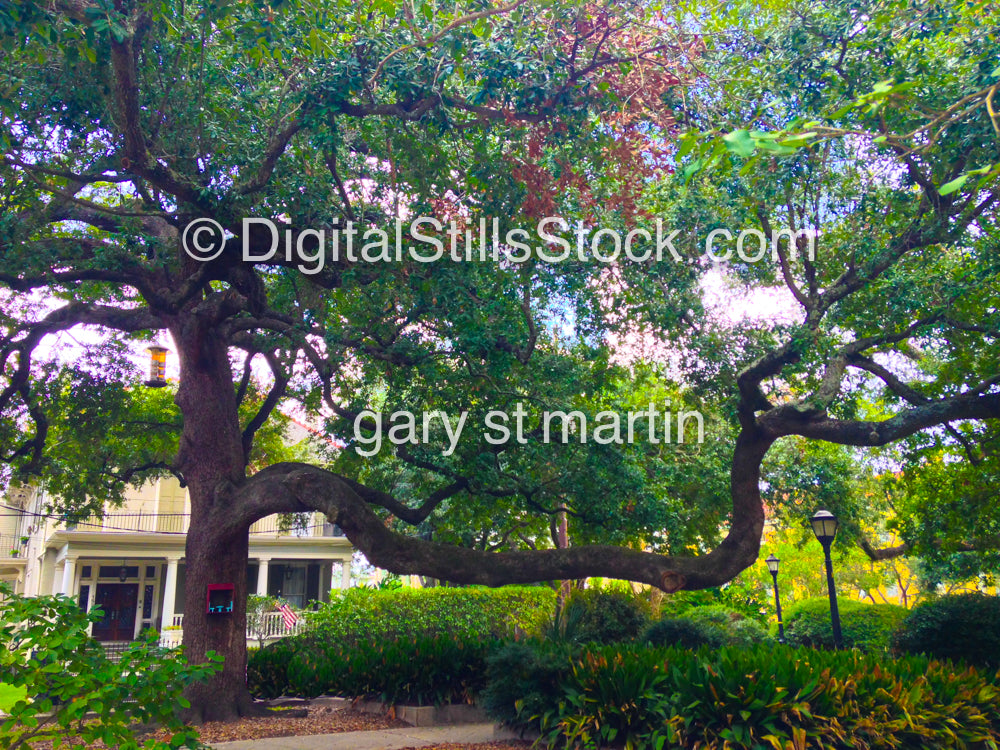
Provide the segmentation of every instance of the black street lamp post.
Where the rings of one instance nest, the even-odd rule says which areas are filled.
[[[824,552],[834,643],[835,648],[840,649],[843,645],[840,618],[832,569],[831,546],[836,534],[839,524],[838,520],[835,515],[828,511],[821,509],[815,513],[811,520],[813,531],[823,547]]]
[[[772,554],[766,560],[767,566],[772,576],[774,584],[774,592],[778,629],[778,642],[783,644],[785,641],[783,627],[783,623],[779,592],[777,578],[780,559]]]

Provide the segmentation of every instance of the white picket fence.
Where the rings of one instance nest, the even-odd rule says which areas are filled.
[[[263,615],[260,630],[256,631],[247,630],[246,637],[248,646],[255,646],[261,643],[299,634],[305,631],[307,626],[305,617],[301,615],[295,625],[291,628],[286,628],[281,612],[270,612]],[[183,638],[183,623],[184,615],[173,615],[172,625],[179,629],[164,630],[160,636],[160,645],[165,647],[172,648],[180,646]]]

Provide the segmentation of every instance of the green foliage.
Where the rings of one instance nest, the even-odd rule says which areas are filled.
[[[648,602],[636,596],[630,591],[618,588],[593,588],[572,591],[567,600],[560,615],[563,626],[559,635],[564,639],[579,643],[593,642],[598,643],[609,643],[632,640],[638,637],[649,622],[650,610]]]
[[[486,684],[480,695],[478,703],[491,717],[508,726],[523,727],[529,723],[525,718],[541,712],[559,687],[559,679],[564,673],[574,647],[570,643],[546,641],[508,642],[491,654],[487,661]]]
[[[395,590],[402,589],[404,586],[401,577],[392,573],[386,575],[374,585],[368,585],[367,588],[378,590]]]
[[[330,641],[354,642],[405,637],[415,634],[446,634],[474,638],[504,638],[520,633],[539,633],[555,608],[555,593],[547,587],[511,586],[493,589],[482,587],[454,588],[449,587],[382,589],[354,588],[332,594],[330,602],[322,604],[310,620],[322,637]]]
[[[284,640],[251,654],[248,667],[248,684],[253,695],[260,697],[271,697],[283,694],[307,697],[329,694],[376,699],[391,704],[440,705],[446,703],[469,702],[483,686],[487,655],[499,642],[475,637],[448,635],[428,635],[343,642],[317,632]]]
[[[691,128],[678,151],[678,174],[685,176],[684,186],[661,191],[670,208],[683,201],[688,227],[784,226],[783,208],[796,204],[805,225],[820,235],[814,263],[788,255],[788,263],[731,263],[729,270],[750,286],[777,284],[799,297],[804,310],[825,310],[801,328],[735,324],[732,331],[701,339],[705,344],[743,353],[729,367],[720,363],[715,382],[732,388],[742,367],[777,353],[775,338],[795,354],[784,362],[779,387],[764,385],[766,398],[797,402],[794,410],[808,420],[819,414],[834,420],[879,423],[920,402],[944,401],[996,376],[997,338],[976,332],[997,331],[997,214],[993,203],[1000,170],[1000,133],[995,108],[1000,27],[991,21],[997,9],[983,0],[949,0],[923,5],[836,0],[829,2],[703,4],[707,47],[701,63],[711,73]],[[914,553],[944,559],[971,546],[974,553],[962,561],[941,560],[934,573],[944,579],[967,578],[971,564],[1000,571],[996,548],[998,455],[996,420],[962,421],[942,435],[914,434],[893,448],[866,450],[867,472],[902,466],[904,475],[892,498],[896,530]],[[868,445],[841,432],[842,441],[784,439],[775,444],[763,466],[764,493],[773,516],[798,524],[817,507],[831,507],[844,522],[838,542],[858,535],[860,523],[885,510],[885,497],[862,492],[851,469],[861,452],[834,443]],[[866,358],[898,350],[911,367],[868,372],[832,396],[819,383],[833,354],[844,345],[844,330],[873,343]],[[845,293],[818,294],[855,275],[864,281]],[[905,245],[918,223],[931,242]],[[968,221],[971,206],[989,207],[982,216]],[[905,335],[903,347],[884,337]]]
[[[984,676],[973,670],[955,671],[947,664],[913,656],[894,661],[858,652],[828,652],[783,647],[725,648],[715,651],[621,645],[613,647],[588,647],[564,661],[554,690],[537,686],[530,716],[527,704],[514,704],[518,722],[538,728],[547,747],[599,747],[613,744],[636,750],[671,748],[749,750],[817,747],[843,749],[895,748],[900,749],[990,747],[1000,739],[1000,687],[995,676]],[[510,714],[510,705],[490,710],[497,720]],[[552,685],[550,670],[543,675],[546,685]],[[494,679],[505,679],[499,669]]]
[[[900,606],[888,604],[868,604],[846,599],[838,599],[838,606],[844,647],[861,649],[867,651],[886,651],[889,647],[892,633],[907,614],[907,610]],[[790,644],[830,649],[834,646],[829,600],[826,596],[802,601],[789,607],[784,617],[784,629],[786,641]]]
[[[676,646],[681,648],[696,649],[703,646],[717,648],[725,645],[747,647],[772,641],[766,629],[757,621],[722,605],[707,605],[687,607],[682,617],[665,617],[649,626],[642,638],[643,642],[656,646]]]
[[[248,652],[247,665],[247,680],[254,697],[272,699],[286,694],[288,690],[288,667],[290,659],[302,646],[300,636],[280,639],[269,645]]]
[[[145,481],[165,476],[177,449],[181,425],[180,414],[174,402],[174,388],[135,388],[139,373],[127,362],[128,349],[118,340],[89,351],[74,365],[59,368],[51,364],[41,368],[46,409],[51,409],[47,431],[60,450],[47,456],[35,472],[44,480],[48,496],[55,510],[73,519],[103,512],[103,503],[121,504],[129,487],[138,487]],[[249,459],[251,473],[269,463],[303,458],[302,447],[285,446],[284,435],[291,420],[279,412],[258,433]],[[247,422],[260,407],[266,393],[251,385],[241,406],[241,419]],[[18,422],[8,423],[0,413],[0,439],[8,439],[5,430],[19,430]],[[109,365],[106,359],[118,359]]]
[[[907,614],[892,638],[893,650],[900,653],[922,653],[938,659],[950,659],[993,669],[1000,668],[1000,598],[976,593],[969,593],[942,597],[919,605]]]
[[[160,723],[174,734],[170,741],[147,740],[143,747],[157,750],[181,747],[201,747],[195,730],[181,722],[177,712],[188,705],[181,692],[193,681],[206,679],[219,669],[219,659],[209,653],[210,661],[192,667],[181,654],[158,647],[155,634],[131,644],[116,663],[107,658],[101,645],[86,634],[89,624],[100,619],[99,609],[84,614],[74,600],[64,596],[27,598],[13,594],[8,586],[0,585],[0,671],[6,684],[24,688],[26,695],[7,710],[11,715],[0,723],[0,748],[30,747],[36,742],[51,740],[60,748],[70,735],[90,744],[101,740],[108,747],[138,748],[134,733],[136,723]],[[95,714],[97,721],[80,722],[88,714]]]
[[[756,620],[745,616],[740,612],[718,605],[691,608],[685,616],[696,623],[702,624],[716,628],[722,633],[724,645],[749,646],[761,643],[765,643],[771,640],[766,629]]]
[[[698,622],[687,617],[673,619],[669,618],[662,619],[654,623],[648,628],[643,637],[644,641],[655,646],[673,646],[689,649],[696,649],[706,646],[712,648],[721,647],[725,642],[725,636],[720,628],[704,622]]]
[[[982,458],[974,464],[967,460],[962,445],[940,445],[935,441],[914,445],[902,456],[907,468],[894,483],[894,503],[898,513],[892,524],[901,536],[920,552],[919,569],[922,585],[929,589],[942,582],[966,581],[982,573],[993,575],[1000,572],[1000,556],[995,546],[987,541],[1000,527],[995,489],[1000,481],[1000,432],[995,425],[962,425],[963,439],[980,444]]]
[[[710,605],[692,608],[686,613],[686,617],[696,622],[710,624],[722,628],[726,628],[733,622],[745,619],[744,616],[737,612],[720,605]]]
[[[26,693],[24,689],[5,684],[0,682],[0,712],[7,713],[14,704],[25,697]]]
[[[681,591],[663,597],[658,608],[659,617],[672,618],[687,616],[691,610],[717,606],[762,623],[766,621],[766,611],[768,613],[767,592],[749,572],[738,575],[726,585],[695,591]]]
[[[717,588],[707,590],[687,591],[683,590],[672,594],[664,595],[659,605],[657,615],[663,618],[674,618],[684,615],[693,607],[708,606],[719,603],[716,594]]]

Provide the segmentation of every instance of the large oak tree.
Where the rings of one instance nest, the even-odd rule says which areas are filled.
[[[20,472],[45,476],[59,456],[47,443],[77,395],[89,397],[91,448],[109,451],[96,428],[131,410],[129,388],[93,389],[128,378],[111,366],[124,345],[167,332],[179,359],[177,441],[118,441],[81,488],[65,484],[65,502],[81,512],[121,493],[123,484],[169,470],[190,490],[192,517],[187,542],[187,600],[199,601],[212,580],[235,581],[237,603],[245,601],[248,528],[269,514],[324,511],[373,562],[392,571],[487,585],[599,576],[636,580],[671,591],[723,584],[757,559],[764,519],[759,466],[775,440],[794,435],[855,446],[882,446],[918,433],[1000,416],[997,369],[996,181],[988,169],[951,191],[941,186],[998,160],[987,38],[969,46],[953,42],[976,5],[953,4],[912,24],[909,10],[889,6],[775,9],[735,29],[711,17],[679,19],[644,2],[469,4],[445,13],[430,3],[63,1],[8,3],[3,12],[1,282],[4,286],[2,359],[5,457]],[[256,437],[279,405],[295,401],[345,436],[363,408],[468,411],[473,425],[490,409],[600,404],[607,387],[607,334],[633,334],[639,325],[676,347],[691,390],[730,406],[738,434],[729,449],[728,527],[719,543],[695,555],[682,544],[639,548],[594,543],[559,549],[511,549],[511,544],[456,545],[404,531],[471,501],[518,519],[574,514],[598,527],[632,523],[653,539],[663,517],[646,482],[658,456],[589,445],[586,451],[542,444],[532,429],[525,444],[492,446],[478,435],[444,456],[440,429],[429,445],[401,445],[392,458],[408,468],[391,481],[363,461],[343,461],[339,471],[296,462],[249,471]],[[243,217],[271,218],[297,239],[310,229],[392,225],[399,216],[498,217],[503,231],[552,214],[625,230],[653,212],[694,238],[719,225],[821,231],[815,261],[782,247],[774,263],[732,266],[752,287],[784,286],[798,307],[794,325],[721,326],[707,319],[699,293],[714,265],[693,251],[664,263],[348,262],[329,258],[316,274],[310,245],[260,264],[241,259],[244,242],[259,254],[271,245],[267,232],[244,232]],[[210,648],[227,655],[223,674],[190,696],[203,718],[228,718],[250,709],[244,683],[244,608],[229,619],[186,613],[185,646],[196,661]],[[82,326],[102,332],[92,357],[104,367],[61,372],[34,355],[46,337]],[[231,233],[218,257],[204,263],[183,252],[182,233],[190,221],[211,218]],[[881,413],[863,414],[858,396],[874,378],[886,388]],[[679,129],[701,129],[708,148],[670,148]],[[241,411],[262,368],[271,389]],[[903,90],[875,89],[885,79],[918,82]],[[570,347],[558,334],[569,320],[579,341]],[[699,502],[706,488],[677,489]]]

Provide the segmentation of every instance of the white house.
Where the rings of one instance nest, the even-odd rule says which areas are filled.
[[[0,504],[0,579],[13,583],[16,592],[30,595],[57,593],[72,595],[86,611],[99,604],[105,617],[93,626],[93,637],[106,642],[132,640],[142,629],[172,629],[182,625],[185,608],[185,543],[190,514],[188,494],[173,477],[146,484],[129,496],[123,507],[106,509],[103,517],[67,524],[47,511],[44,492],[30,487],[11,488]],[[279,597],[299,608],[311,600],[327,601],[331,587],[349,588],[353,545],[321,514],[300,514],[290,529],[277,515],[260,520],[250,530],[248,573],[248,590]],[[341,570],[333,581],[334,564]]]

